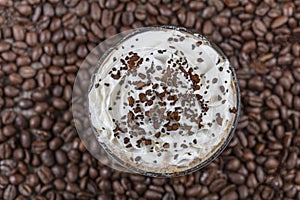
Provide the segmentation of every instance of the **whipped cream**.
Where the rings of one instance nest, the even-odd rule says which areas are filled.
[[[221,146],[228,136],[237,114],[237,96],[229,61],[217,52],[205,38],[182,31],[162,28],[155,28],[136,33],[125,39],[108,54],[95,73],[89,96],[89,109],[91,122],[94,128],[97,129],[99,142],[106,146],[108,150],[126,164],[149,172],[172,173],[188,169],[195,166],[208,159]]]

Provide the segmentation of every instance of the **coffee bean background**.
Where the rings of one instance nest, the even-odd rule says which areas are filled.
[[[300,0],[212,0],[208,1],[172,0],[106,0],[25,0],[21,1],[9,0],[0,0],[0,199],[10,200],[37,199],[95,199],[99,200],[120,199],[161,199],[166,200],[179,199],[300,199],[300,159],[299,155],[300,135]],[[155,25],[168,25],[183,26],[207,36],[223,50],[230,60],[238,75],[242,101],[240,118],[235,135],[226,149],[219,157],[206,167],[190,175],[168,179],[152,178],[115,171],[103,165],[89,154],[80,140],[74,127],[71,109],[72,87],[79,67],[86,55],[103,40],[117,33],[134,28]]]

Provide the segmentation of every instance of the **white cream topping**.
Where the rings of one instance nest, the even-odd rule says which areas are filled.
[[[232,126],[236,114],[229,111],[236,107],[236,93],[228,60],[219,55],[207,42],[189,33],[167,29],[154,29],[154,30],[138,33],[125,40],[116,48],[110,52],[95,75],[95,80],[89,95],[89,108],[92,125],[98,130],[99,140],[103,143],[116,155],[123,161],[143,170],[155,172],[164,172],[169,173],[192,167],[207,159],[211,154],[215,152],[227,136]]]

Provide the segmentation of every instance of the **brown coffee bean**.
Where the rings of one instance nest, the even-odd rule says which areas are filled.
[[[4,191],[3,195],[3,199],[8,200],[14,200],[17,194],[17,191],[16,186],[12,185],[8,185]]]
[[[4,52],[10,49],[11,47],[10,43],[9,43],[5,41],[1,41],[0,44],[0,52]]]
[[[68,168],[67,175],[67,179],[68,181],[73,183],[74,182],[77,180],[78,176],[78,171],[79,173],[78,169],[79,170],[77,166],[73,164],[74,165],[72,165]]]
[[[0,175],[0,189],[5,189],[6,187],[9,183],[9,181],[7,177],[3,175]]]
[[[16,168],[17,164],[16,161],[9,159],[4,159],[6,160],[1,160],[0,163],[0,170],[2,175],[9,176],[14,173],[16,172]]]
[[[293,169],[296,165],[298,153],[298,151],[292,151],[291,153],[290,151],[287,161],[286,166],[288,170],[291,169]]]
[[[132,12],[126,12],[122,13],[122,23],[127,26],[131,25],[134,21],[134,16]]]
[[[60,137],[56,137],[52,139],[49,143],[49,148],[52,150],[57,150],[63,143],[62,139],[58,138]]]
[[[223,16],[219,16],[221,15],[214,17],[213,20],[214,24],[221,27],[226,27],[228,26],[228,22],[229,22],[227,17]]]
[[[222,190],[220,189],[224,188],[227,182],[227,180],[222,178],[218,179],[217,179],[212,182],[209,186],[209,190],[212,192],[216,192]]]
[[[66,103],[63,99],[59,98],[54,98],[53,101],[53,106],[58,109],[61,110],[65,110],[67,108],[67,104]]]
[[[80,1],[75,8],[75,12],[77,16],[83,17],[84,16],[88,13],[89,9],[89,5],[87,1]]]
[[[26,35],[26,39],[25,39],[27,44],[31,46],[35,46],[36,45],[38,41],[37,34],[36,32],[27,32]]]
[[[41,63],[44,67],[49,67],[51,64],[52,59],[49,55],[45,54],[42,54],[40,59]]]
[[[43,141],[38,140],[34,140],[36,141],[33,141],[31,145],[32,149],[32,150],[34,153],[38,153],[38,154],[42,152],[47,149],[47,143]]]
[[[255,176],[252,172],[251,174],[249,174],[247,181],[247,186],[251,188],[256,188],[258,184]]]
[[[54,186],[55,186],[57,190],[64,190],[66,185],[67,184],[63,181],[65,180],[59,179],[55,179],[54,182]]]
[[[264,83],[257,77],[253,77],[255,78],[250,79],[248,83],[249,88],[254,90],[261,91],[262,91],[264,87]]]
[[[288,21],[288,17],[286,16],[281,16],[277,18],[273,21],[273,22],[271,26],[272,29],[278,28],[279,27],[286,23]]]
[[[6,159],[10,158],[12,154],[12,150],[10,146],[10,145],[3,143],[4,144],[0,144],[0,158],[2,159]]]
[[[186,191],[187,196],[192,196],[190,197],[194,196],[198,196],[201,191],[201,189],[202,189],[200,185],[196,185],[190,188]]]
[[[43,52],[42,51],[42,47],[40,46],[35,46],[32,48],[32,52],[31,57],[33,61],[37,61],[41,56]]]
[[[239,160],[234,158],[232,160],[231,158],[225,166],[227,170],[236,171],[239,169],[241,164]]]
[[[18,25],[14,25],[12,28],[13,32],[13,36],[16,41],[21,41],[25,39],[25,31],[23,27],[24,26]]]
[[[267,31],[266,25],[265,25],[263,21],[256,19],[258,20],[254,20],[252,26],[253,31],[256,35],[261,36],[263,36]]]
[[[266,99],[266,103],[268,107],[272,109],[276,109],[281,106],[281,101],[279,97],[275,95],[272,95]]]
[[[23,148],[29,148],[31,144],[31,136],[29,132],[24,130],[21,132],[20,139],[21,143]]]
[[[15,103],[12,98],[6,97],[1,100],[1,104],[2,106],[1,107],[5,106],[7,108],[12,108],[16,105],[14,105]]]
[[[32,115],[29,120],[29,124],[30,128],[31,128],[35,129],[39,127],[41,122],[41,119],[39,115]]]
[[[48,167],[50,167],[54,165],[55,163],[55,159],[52,151],[48,150],[44,150],[46,151],[43,151],[40,155],[41,160],[44,165]]]
[[[47,184],[51,182],[53,179],[53,175],[51,171],[48,167],[44,166],[42,166],[37,172],[37,174],[39,178],[42,182],[43,184]]]
[[[101,10],[99,6],[96,2],[93,2],[90,7],[91,9],[90,14],[91,12],[91,18],[96,21],[98,21],[100,19],[101,15]]]
[[[272,170],[272,171],[276,170],[279,165],[278,161],[276,161],[278,160],[272,157],[271,157],[269,158],[268,158],[265,164],[266,169],[268,170]]]
[[[48,105],[46,102],[39,102],[35,104],[34,107],[34,111],[38,113],[45,113],[49,106]]]
[[[68,160],[67,159],[66,153],[62,150],[58,149],[59,150],[55,151],[55,156],[57,163],[62,165],[66,164]]]
[[[285,105],[289,108],[292,108],[293,99],[293,95],[288,91],[286,92],[284,92],[283,99],[282,100]]]
[[[54,45],[51,43],[46,43],[45,45],[44,43],[43,49],[46,54],[50,56],[53,56],[56,52]],[[51,67],[53,67],[52,65]]]
[[[10,137],[16,134],[17,130],[16,129],[13,125],[5,125],[3,128],[3,134],[8,137]]]
[[[243,46],[242,51],[247,52],[245,53],[249,53],[255,50],[256,48],[256,42],[253,40],[246,42]]]
[[[266,110],[263,114],[266,119],[270,120],[279,118],[279,112],[276,110]]]
[[[20,100],[19,98],[18,107],[25,110],[31,108],[33,105],[33,103],[30,99],[26,98],[21,98]]]
[[[113,24],[112,23],[112,22],[114,14],[112,11],[108,10],[103,10],[102,12],[101,25],[105,28]]]
[[[77,134],[77,133],[73,126],[67,126],[67,128],[66,126],[60,135],[64,140],[64,141],[68,142],[73,140],[75,136],[76,138]],[[73,158],[76,159],[77,159],[77,157],[75,154]],[[71,151],[70,153],[72,154],[73,153],[77,154],[75,152]]]
[[[152,199],[161,199],[162,198],[162,194],[159,193],[151,190],[147,190],[145,193],[145,198]]]
[[[11,124],[12,124],[16,118],[17,115],[15,111],[11,110],[4,110],[3,112],[2,110],[1,117],[2,122],[4,125]]]
[[[49,118],[51,117],[46,116],[44,117],[43,117],[41,122],[41,126],[43,130],[49,130],[51,129],[54,122],[53,119]],[[42,131],[41,134],[42,137],[51,138],[51,135],[46,132]]]
[[[28,121],[26,117],[25,119],[25,116],[21,114],[17,114],[15,121],[15,126],[19,128],[19,129],[23,129],[28,127]]]
[[[48,88],[51,84],[51,76],[47,73],[43,71],[39,71],[41,72],[38,72],[37,77],[38,85],[43,88]]]
[[[14,150],[13,153],[13,157],[17,160],[23,160],[24,158],[24,153],[23,149],[19,148],[18,148]]]
[[[235,200],[239,199],[238,196],[237,192],[236,191],[232,191],[227,193],[223,196],[222,196],[221,200],[231,199],[235,199]]]
[[[8,97],[14,97],[18,96],[20,92],[18,88],[13,86],[8,85],[4,87],[4,94]]]
[[[298,96],[294,96],[293,102],[293,106],[295,110],[300,111],[300,97]]]
[[[23,78],[18,74],[15,73],[11,74],[10,74],[8,78],[10,83],[13,85],[18,85],[22,83],[23,82]]]
[[[24,177],[20,174],[14,174],[9,177],[9,182],[13,185],[19,185],[24,179]]]
[[[245,177],[242,175],[238,173],[229,173],[228,176],[230,181],[235,184],[240,184],[238,185],[243,184],[245,183]]]
[[[210,20],[206,20],[203,25],[202,32],[203,30],[203,34],[208,35],[212,34],[214,29],[213,28],[213,24]]]
[[[189,28],[193,27],[196,21],[197,17],[195,12],[188,11],[187,14],[186,20],[185,22],[185,26]]]
[[[111,182],[107,180],[102,180],[101,182],[100,180],[99,187],[101,190],[111,190],[112,186],[111,188]]]
[[[206,7],[203,11],[202,14],[203,19],[204,18],[208,18],[206,19],[211,18],[212,18],[213,14],[214,16],[215,11],[215,7],[211,6]]]

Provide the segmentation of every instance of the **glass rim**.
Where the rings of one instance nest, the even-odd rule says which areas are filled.
[[[227,146],[231,140],[235,131],[240,113],[240,91],[236,74],[234,69],[227,57],[219,47],[204,36],[195,32],[190,30],[183,27],[169,26],[155,26],[139,28],[133,31],[118,41],[109,48],[101,57],[98,61],[94,71],[90,80],[90,84],[88,93],[91,91],[94,81],[96,73],[100,70],[101,65],[109,54],[113,51],[115,47],[122,43],[124,41],[134,36],[134,35],[156,29],[159,30],[167,29],[180,31],[188,33],[206,41],[214,50],[226,60],[228,61],[230,70],[232,75],[232,82],[233,82],[236,95],[236,110],[234,119],[229,132],[222,143],[220,147],[215,150],[210,156],[203,161],[196,165],[190,168],[175,172],[168,173],[147,171],[143,169],[133,166],[129,163],[123,160],[118,156],[114,154],[111,150],[105,143],[100,141],[98,132],[96,128],[91,124],[92,131],[97,139],[97,141],[106,152],[122,166],[132,171],[132,173],[137,173],[143,175],[152,177],[167,178],[179,176],[183,176],[194,172],[206,166],[220,155],[224,150]],[[91,122],[89,113],[89,121]]]

